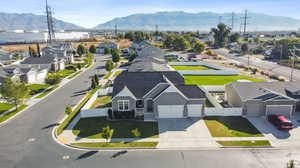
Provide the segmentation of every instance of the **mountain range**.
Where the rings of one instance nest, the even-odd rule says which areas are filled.
[[[232,21],[232,13],[216,13],[210,12],[190,13],[178,11],[179,12],[160,12],[148,14],[136,14],[125,17],[117,18],[107,22],[99,25],[94,28],[99,29],[113,29],[117,23],[118,29],[141,30],[155,30],[155,25],[158,25],[159,30],[198,30],[207,31],[216,26],[220,21],[226,24],[231,25]],[[252,13],[252,12],[247,15],[249,16],[248,23],[248,30],[253,31],[272,30],[298,30],[300,27],[300,20],[288,17],[278,16],[273,16],[260,13]],[[240,30],[242,21],[243,13],[234,13],[234,25],[235,31]]]
[[[0,30],[20,30],[18,29],[27,30],[42,30],[47,29],[47,21],[46,16],[42,15],[38,15],[27,13],[22,14],[12,13],[0,13]],[[56,19],[54,19],[55,27],[56,30],[75,29],[79,29],[83,27],[81,27],[77,25],[60,20]]]

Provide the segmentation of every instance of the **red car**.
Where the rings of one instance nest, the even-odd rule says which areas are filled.
[[[280,115],[269,115],[268,118],[269,122],[270,122],[279,130],[289,131],[289,130],[293,129],[293,125],[291,121],[284,116]]]

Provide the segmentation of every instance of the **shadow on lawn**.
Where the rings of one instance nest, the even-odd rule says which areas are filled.
[[[205,117],[204,119],[208,121],[216,121],[222,124],[228,128],[228,129],[243,132],[249,134],[255,135],[257,134],[261,134],[261,132],[248,121],[248,119],[241,117],[237,116],[233,116],[227,117],[221,116],[223,117]]]

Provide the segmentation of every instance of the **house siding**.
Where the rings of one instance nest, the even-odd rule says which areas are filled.
[[[114,97],[112,101],[112,107],[113,111],[118,111],[118,101],[121,100],[129,100],[129,110],[135,110],[136,104],[135,98],[134,100],[132,97],[126,96],[121,96],[119,97]]]

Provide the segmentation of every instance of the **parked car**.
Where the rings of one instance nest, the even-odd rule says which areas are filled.
[[[268,117],[268,121],[272,123],[278,130],[283,130],[288,131],[292,129],[293,129],[293,125],[291,121],[284,116],[280,115],[269,115]]]

